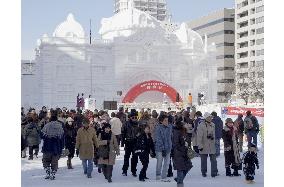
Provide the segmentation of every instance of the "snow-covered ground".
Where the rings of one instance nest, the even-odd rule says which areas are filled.
[[[121,155],[117,157],[116,164],[114,167],[113,176],[113,182],[109,183],[104,179],[103,174],[98,173],[97,169],[95,166],[92,174],[93,178],[89,179],[84,175],[80,160],[77,156],[73,160],[73,165],[74,169],[68,170],[66,166],[66,162],[67,158],[63,158],[59,160],[59,169],[56,175],[56,180],[53,181],[44,179],[45,173],[42,167],[41,159],[42,155],[40,154],[38,158],[31,161],[26,158],[21,160],[22,168],[22,173],[21,177],[22,187],[70,187],[81,187],[79,186],[90,187],[96,186],[105,187],[103,186],[112,187],[116,186],[125,187],[147,187],[151,186],[160,187],[160,186],[167,187],[171,187],[176,186],[176,182],[172,179],[172,181],[168,183],[157,181],[155,179],[155,175],[156,159],[150,159],[149,167],[147,171],[147,175],[150,179],[145,182],[141,182],[130,174],[130,168],[128,172],[129,176],[125,177],[121,175],[122,171],[123,159],[124,152],[122,149]],[[200,159],[199,157],[192,160],[194,166],[184,180],[185,186],[196,187],[210,186],[211,187],[237,187],[248,186],[252,184],[246,184],[243,173],[241,177],[225,177],[224,156],[222,153],[221,156],[217,158],[218,164],[218,168],[220,176],[213,178],[210,175],[210,162],[208,157],[208,177],[204,178],[201,176],[200,167]],[[254,187],[264,187],[264,163],[263,150],[261,147],[258,153],[260,164],[260,169],[256,171]],[[137,174],[139,174],[141,167],[140,161],[137,168]],[[174,171],[174,176],[176,176],[176,171]]]

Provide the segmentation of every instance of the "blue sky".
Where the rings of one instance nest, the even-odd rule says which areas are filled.
[[[97,33],[100,27],[100,20],[104,17],[111,17],[113,14],[113,4],[114,0],[22,0],[21,25],[22,30],[21,35],[22,59],[33,59],[34,49],[36,46],[36,40],[46,32],[50,37],[58,24],[65,20],[69,12],[73,13],[77,21],[82,24],[82,25],[85,30],[89,30],[89,19],[92,19],[92,28],[94,35],[98,37]],[[167,0],[168,8],[172,14],[173,21],[181,22],[184,21],[188,21],[202,16],[219,9],[226,8],[230,8],[234,7],[234,0]]]

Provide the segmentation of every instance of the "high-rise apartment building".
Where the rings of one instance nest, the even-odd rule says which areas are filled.
[[[115,0],[114,7],[114,12],[115,14],[126,9],[131,5],[129,4],[133,4],[134,7],[142,11],[144,11],[148,13],[152,16],[156,18],[161,21],[163,21],[165,20],[167,16],[166,1],[164,0]]]
[[[207,43],[215,43],[216,47],[217,53],[216,59],[218,64],[217,71],[217,98],[218,102],[228,102],[232,95],[235,91],[235,84],[234,80],[235,76],[234,70],[235,64],[235,60],[234,56],[235,50],[235,27],[234,16],[235,10],[226,8],[221,10],[214,12],[200,18],[188,22],[189,27],[193,30],[197,32],[205,39],[205,35],[207,35]]]
[[[235,48],[236,60],[236,94],[245,98],[249,96],[247,100],[253,102],[260,98],[263,102],[263,91],[264,83],[263,85],[264,71],[264,4],[263,0],[235,0],[235,29],[236,33],[235,38],[236,44]]]

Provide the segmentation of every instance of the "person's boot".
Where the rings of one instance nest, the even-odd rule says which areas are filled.
[[[233,176],[240,176],[242,175],[238,173],[238,169],[235,168],[233,174]]]
[[[50,179],[50,167],[46,167],[45,169],[44,167],[46,174],[45,179]]]
[[[55,180],[55,178],[56,170],[53,170],[51,171],[50,180]]]
[[[73,169],[71,162],[71,158],[68,158],[67,163],[67,168],[69,169]]]
[[[28,160],[33,160],[33,156],[31,156],[33,155],[29,156]]]
[[[127,176],[127,172],[125,171],[123,171],[122,174],[123,176]]]
[[[230,167],[226,167],[226,176],[232,176]]]
[[[139,177],[139,181],[145,182],[144,181],[146,180],[144,178],[140,173]]]

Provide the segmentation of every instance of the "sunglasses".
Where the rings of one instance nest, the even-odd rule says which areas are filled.
[[[138,117],[136,116],[132,116],[131,119],[138,119]]]

